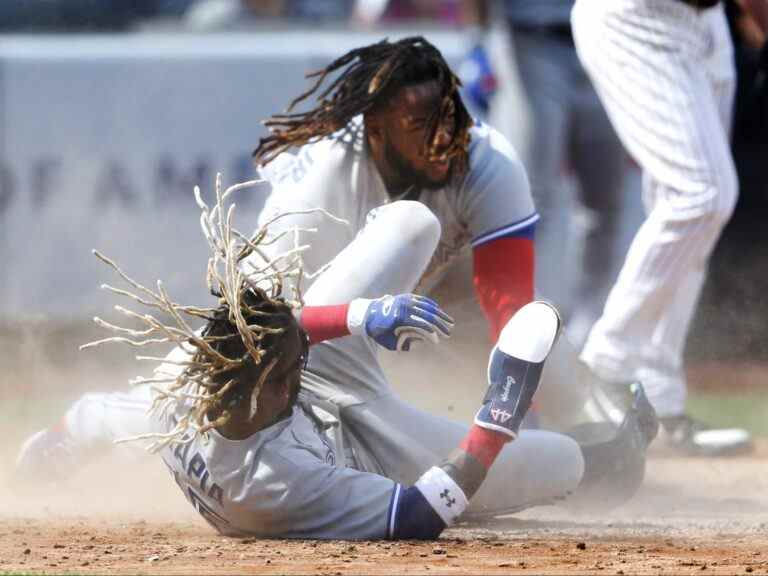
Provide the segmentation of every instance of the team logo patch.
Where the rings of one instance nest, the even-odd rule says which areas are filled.
[[[503,424],[512,417],[512,414],[507,411],[502,409],[495,408],[490,410],[490,414],[494,421],[499,422]]]
[[[440,494],[440,498],[444,500],[445,500],[445,505],[449,508],[456,504],[456,499],[451,497],[450,496],[450,492],[446,487]]]

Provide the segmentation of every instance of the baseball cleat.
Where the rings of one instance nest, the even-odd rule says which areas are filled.
[[[660,422],[655,410],[648,399],[641,383],[635,382],[629,386],[633,396],[631,411],[636,413],[639,427],[643,435],[646,447],[650,445],[657,436],[660,428]]]
[[[750,434],[747,430],[739,428],[714,428],[684,414],[679,416],[660,418],[661,424],[667,445],[683,455],[698,456],[731,456],[751,452],[754,448]]]
[[[534,395],[538,387],[544,363],[556,340],[561,326],[561,320],[555,308],[546,302],[535,301],[521,308],[507,323],[490,355],[488,370],[489,386],[482,404],[474,419],[476,425],[516,438],[523,420],[530,407]]]
[[[15,471],[16,477],[24,481],[47,482],[56,481],[64,476],[69,463],[72,458],[72,449],[65,432],[52,429],[43,429],[30,436],[21,446],[16,460]]]

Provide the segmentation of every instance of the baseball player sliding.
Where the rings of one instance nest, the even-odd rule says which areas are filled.
[[[554,308],[538,301],[524,306],[506,325],[490,357],[487,393],[471,427],[461,426],[394,401],[385,380],[358,380],[377,344],[406,350],[412,341],[450,332],[451,320],[432,300],[408,294],[370,301],[370,286],[378,284],[397,293],[414,287],[439,241],[439,222],[422,204],[398,201],[376,211],[359,234],[310,288],[304,301],[298,290],[291,301],[281,296],[287,278],[300,276],[299,246],[275,256],[264,251],[280,234],[263,225],[250,239],[231,228],[231,212],[220,202],[211,210],[201,202],[203,228],[212,249],[208,283],[219,304],[211,309],[173,304],[158,282],[157,293],[138,284],[105,258],[135,290],[117,292],[164,312],[176,322],[168,326],[152,315],[127,314],[143,321],[148,330],[133,330],[98,321],[119,335],[106,340],[142,342],[162,340],[179,344],[150,379],[141,380],[133,401],[153,407],[149,429],[133,439],[150,439],[189,502],[216,529],[229,536],[365,539],[380,538],[434,538],[464,513],[497,514],[562,498],[577,487],[584,468],[579,446],[568,437],[551,432],[518,430],[538,385],[542,367],[561,326]],[[312,365],[341,361],[339,349],[330,345],[333,338],[363,353],[347,356],[331,378],[321,378]],[[341,409],[333,400],[344,395],[368,399]],[[192,330],[183,316],[208,319],[201,330]],[[255,269],[246,277],[238,265],[247,256]],[[379,264],[360,270],[358,265],[363,254]],[[346,307],[335,303],[352,298]]]
[[[682,349],[705,276],[707,261],[721,231],[733,211],[737,197],[737,179],[728,141],[734,90],[733,52],[721,3],[717,0],[577,0],[571,18],[578,53],[594,84],[625,147],[644,169],[644,200],[648,216],[633,241],[620,274],[608,298],[602,315],[592,330],[582,351],[582,359],[606,380],[624,379],[629,375],[642,381],[672,444],[684,453],[716,455],[746,450],[751,446],[749,434],[742,429],[713,430],[685,415],[686,391]]]
[[[260,219],[267,221],[273,213],[321,207],[351,223],[346,228],[325,220],[317,213],[301,214],[281,221],[282,225],[319,229],[321,233],[304,256],[307,268],[314,271],[343,251],[363,227],[370,211],[399,200],[413,200],[436,216],[441,230],[439,243],[417,286],[428,290],[463,250],[472,249],[473,281],[477,297],[488,320],[493,342],[514,312],[534,298],[534,229],[538,220],[525,171],[515,151],[498,131],[469,117],[458,90],[458,80],[435,47],[419,36],[394,42],[385,41],[350,51],[314,74],[315,84],[291,104],[296,108],[313,94],[318,102],[303,112],[274,116],[266,122],[272,133],[261,140],[253,155],[273,189]],[[632,494],[642,478],[646,442],[655,435],[655,415],[645,401],[640,388],[607,406],[599,400],[615,394],[593,394],[604,385],[583,367],[565,339],[560,338],[542,377],[538,416],[545,427],[577,436],[587,459],[588,483],[609,476],[613,488],[621,487],[622,499]],[[347,357],[364,353],[334,341],[338,354],[336,362],[311,361],[312,371],[328,379]],[[385,381],[384,373],[373,356],[356,381]],[[364,394],[333,398],[342,407],[362,401]],[[380,285],[358,287],[378,295],[392,291]],[[362,255],[355,265],[377,266],[376,260]],[[300,149],[296,155],[285,153],[294,146]],[[587,423],[601,423],[589,433]]]
[[[357,298],[374,299],[430,285],[463,249],[472,247],[476,293],[489,321],[494,343],[515,312],[533,299],[533,231],[537,218],[525,172],[512,148],[497,131],[470,118],[458,93],[458,81],[437,49],[420,36],[393,42],[384,41],[349,52],[315,74],[316,84],[294,104],[316,93],[318,104],[304,112],[275,116],[266,122],[273,133],[262,140],[253,154],[273,188],[258,223],[273,230],[276,239],[240,263],[244,274],[258,276],[263,267],[260,254],[285,255],[301,245],[304,268],[314,274],[331,261],[331,267],[310,282],[300,325],[310,334],[326,334],[328,325],[348,326],[353,334],[311,347],[300,387],[325,403],[325,410],[339,413],[346,429],[345,445],[360,459],[372,458],[359,466],[407,484],[417,479],[425,462],[436,462],[458,444],[466,429],[434,419],[401,401],[393,392],[378,361],[367,316],[385,308],[384,303],[355,304]],[[600,502],[618,502],[632,495],[643,478],[646,445],[656,434],[655,416],[639,386],[613,385],[607,392],[593,375],[580,367],[572,350],[559,338],[541,379],[539,417],[547,427],[574,436],[582,453],[564,435],[540,432],[532,435],[532,442],[515,442],[501,453],[511,455],[503,467],[522,466],[513,508],[564,494],[580,471],[582,456],[587,472],[578,490],[598,489]],[[45,433],[23,450],[21,460],[50,446],[85,446],[141,432],[147,400],[134,404],[134,395],[119,402],[100,394],[85,398],[69,410],[63,428]],[[474,500],[481,507],[508,490],[489,477],[483,488]],[[281,286],[285,297],[291,299],[298,277],[286,277]],[[439,431],[425,444],[419,441],[425,430]],[[403,296],[400,301],[415,309],[420,301]],[[346,221],[346,225],[326,217],[327,212]]]

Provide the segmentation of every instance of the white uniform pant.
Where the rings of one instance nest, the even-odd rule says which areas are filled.
[[[617,281],[608,298],[602,315],[591,331],[582,353],[582,359],[603,377],[619,380],[639,379],[660,416],[678,415],[684,411],[686,394],[683,366],[684,344],[706,272],[706,264],[721,231],[733,211],[737,197],[737,181],[728,138],[734,87],[732,49],[722,6],[702,11],[676,0],[578,0],[571,15],[577,50],[625,147],[644,170],[644,201],[648,215],[633,241]]]
[[[312,346],[303,386],[318,396],[337,405],[345,435],[352,439],[360,466],[410,485],[431,466],[438,463],[459,445],[470,427],[429,414],[402,401],[393,392],[378,362],[376,345],[366,337],[350,336]],[[412,291],[429,261],[440,237],[440,225],[430,210],[418,202],[397,202],[374,210],[359,235],[332,262],[331,267],[315,281],[305,296],[307,305],[344,303],[358,297],[370,297]],[[518,439],[505,447],[480,490],[472,500],[469,512],[489,514],[507,512],[563,498],[577,487],[583,472],[583,461],[580,449],[574,441],[557,433],[541,431],[523,431]],[[147,431],[148,421],[142,414],[149,406],[149,395],[143,386],[128,394],[91,394],[78,401],[67,414],[67,426],[76,444],[87,447]],[[483,372],[476,378],[486,379]]]

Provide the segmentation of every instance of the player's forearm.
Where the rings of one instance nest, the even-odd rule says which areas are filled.
[[[764,35],[768,32],[768,0],[737,0],[737,3],[745,15],[753,19]]]
[[[759,50],[764,49],[766,42],[766,38],[768,31],[768,0],[737,0],[736,3],[739,9],[736,14],[735,27],[741,40],[745,45],[754,50]]]
[[[438,303],[426,297],[413,294],[401,294],[394,296],[388,295],[378,299],[356,298],[348,304],[319,306],[307,306],[298,312],[298,320],[308,335],[311,344],[349,335],[368,336],[378,344],[391,350],[409,350],[414,341],[429,341],[436,343],[442,338],[449,338],[453,324],[452,318],[441,309]]]
[[[365,332],[364,323],[366,313],[372,301],[367,299],[356,299],[347,304],[316,306],[306,306],[300,310],[298,320],[308,336],[311,344],[342,337],[355,333],[361,334]]]
[[[532,237],[502,237],[473,248],[473,282],[478,300],[489,323],[492,342],[496,341],[502,328],[517,310],[534,298],[534,245]]]
[[[464,511],[472,498],[480,488],[496,458],[506,443],[513,439],[510,435],[483,428],[475,424],[461,443],[442,463],[426,471],[413,486],[405,490],[398,507],[394,535],[397,539],[426,539],[437,538],[443,530],[451,525]]]
[[[315,344],[323,341],[350,335],[350,330],[348,324],[349,303],[339,305],[317,306],[305,306],[300,312],[299,321],[309,338],[311,344]]]
[[[510,440],[509,436],[474,425],[459,447],[455,450],[440,464],[427,470],[413,486],[404,490],[396,511],[396,526],[393,536],[398,539],[429,539],[436,538],[459,517],[482,484],[491,466],[504,445]]]

